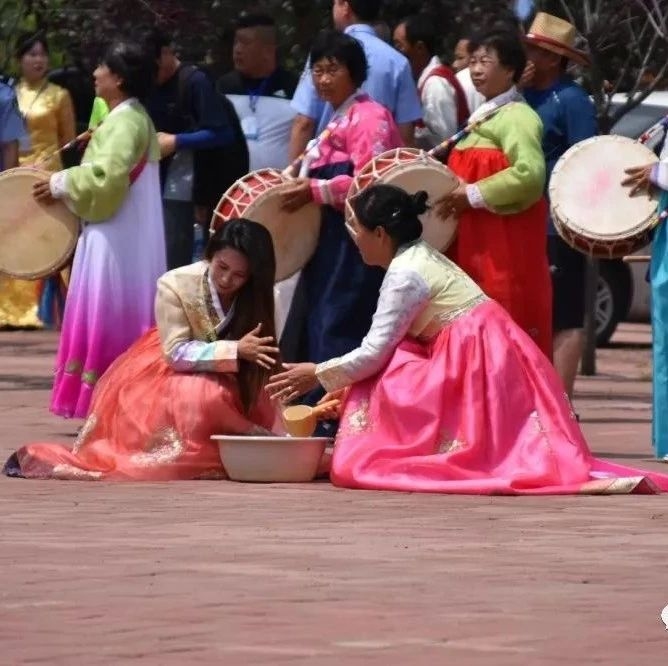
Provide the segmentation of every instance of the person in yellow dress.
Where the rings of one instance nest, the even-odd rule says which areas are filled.
[[[20,111],[24,118],[28,132],[26,139],[20,146],[19,166],[38,166],[51,172],[62,170],[63,166],[58,148],[75,138],[76,130],[75,115],[72,101],[67,90],[48,81],[49,53],[47,41],[41,33],[29,33],[20,36],[17,41],[16,50],[21,76],[15,90]],[[43,281],[33,281],[17,280],[0,274],[0,326],[28,328],[58,327],[64,301],[66,275],[57,275]]]

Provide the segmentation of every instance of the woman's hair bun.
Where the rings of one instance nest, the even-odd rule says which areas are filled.
[[[428,204],[427,204],[429,196],[427,192],[423,190],[421,190],[411,195],[412,207],[412,211],[415,216],[419,216],[426,212],[428,208]]]

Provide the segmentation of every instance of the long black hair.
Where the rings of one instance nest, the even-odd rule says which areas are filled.
[[[381,226],[391,238],[397,246],[417,240],[422,234],[423,228],[419,216],[427,210],[428,195],[426,191],[419,191],[412,195],[400,188],[392,185],[376,184],[365,189],[350,201],[359,223],[371,231]]]
[[[235,218],[224,223],[213,233],[207,245],[204,256],[207,261],[211,261],[215,254],[226,248],[233,249],[247,258],[249,269],[249,277],[235,297],[234,315],[230,324],[224,333],[225,339],[238,340],[255,328],[258,323],[262,323],[261,337],[270,336],[276,337],[274,314],[274,287],[276,268],[276,263],[273,243],[270,234],[265,227],[253,221],[242,218]],[[241,402],[245,413],[248,414],[256,403],[259,395],[271,372],[249,361],[239,359],[238,383]]]

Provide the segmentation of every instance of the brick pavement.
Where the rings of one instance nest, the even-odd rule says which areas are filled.
[[[0,664],[241,664],[276,665],[405,664],[510,665],[662,663],[668,651],[668,636],[659,621],[659,610],[668,603],[668,587],[661,576],[668,546],[668,496],[512,498],[434,496],[337,490],[324,483],[296,486],[257,486],[218,482],[113,485],[104,483],[19,481],[2,478],[0,482],[0,650]],[[648,460],[650,422],[648,329],[639,325],[625,325],[618,338],[624,344],[599,352],[599,376],[579,379],[577,405],[593,450],[641,466],[667,469]],[[66,441],[79,424],[50,417],[46,409],[55,335],[40,333],[0,333],[0,413],[3,425],[0,458],[27,440]]]

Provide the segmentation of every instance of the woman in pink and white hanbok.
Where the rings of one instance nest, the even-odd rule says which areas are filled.
[[[387,268],[372,326],[359,348],[345,355],[317,364],[290,364],[269,383],[268,390],[278,399],[289,401],[320,384],[325,390],[344,398],[332,461],[331,480],[336,485],[349,488],[472,494],[650,493],[668,489],[668,476],[625,467],[594,458],[588,448],[560,380],[549,361],[532,340],[499,304],[487,297],[458,266],[420,239],[422,229],[418,216],[426,210],[426,192],[411,197],[401,189],[379,184],[365,190],[352,201],[356,216],[349,229],[365,262]]]

